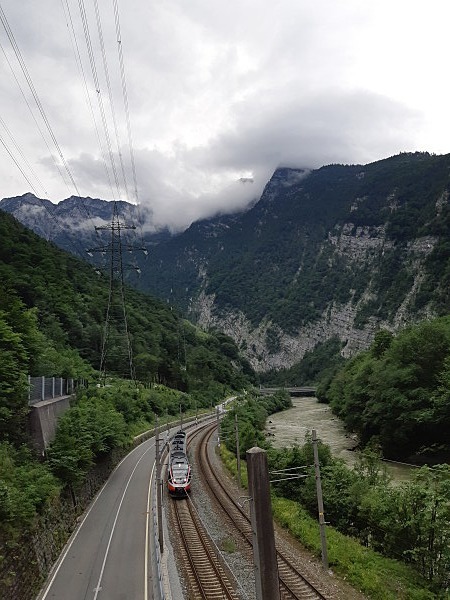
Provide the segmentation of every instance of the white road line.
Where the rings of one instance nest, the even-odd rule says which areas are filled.
[[[144,575],[145,579],[144,584],[144,600],[148,600],[148,561],[149,539],[149,521],[150,509],[151,493],[151,489],[156,462],[155,459],[151,473],[149,481],[147,501],[146,518],[146,524],[145,547],[145,562]]]
[[[95,593],[93,599],[96,600],[101,586],[100,586],[109,552],[110,547],[115,529],[120,511],[122,505],[128,488],[135,471],[137,468],[140,462],[153,446],[149,446],[149,447],[142,455],[138,460],[129,477],[121,498],[116,514],[113,524],[108,542],[103,561],[98,581],[96,587],[94,589]]]
[[[61,556],[59,560],[58,564],[52,577],[48,584],[48,586],[40,600],[45,600],[55,579],[56,579],[58,573],[78,534],[91,511],[94,507],[97,501],[108,484],[110,478],[112,473],[108,479],[101,488],[82,520],[73,534],[73,536],[64,552]],[[113,472],[119,468],[121,464],[135,452],[139,449],[141,449],[140,446],[137,446],[118,463]]]

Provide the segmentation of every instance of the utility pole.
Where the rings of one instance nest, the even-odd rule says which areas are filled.
[[[180,403],[179,407],[180,405],[180,430],[183,430],[183,419],[182,410],[182,406]]]
[[[254,447],[247,451],[248,490],[250,496],[251,518],[255,575],[256,600],[280,600],[279,580],[271,504],[267,456],[266,452],[260,448]]]
[[[220,449],[220,424],[219,411],[219,407],[216,408],[217,427],[217,445]]]
[[[315,474],[318,509],[321,543],[322,564],[327,571],[329,569],[328,560],[326,536],[326,524],[324,515],[324,511],[320,472],[320,466],[318,452],[318,441],[315,428],[312,431],[312,439],[314,460]]]
[[[241,486],[241,466],[240,457],[239,436],[238,421],[237,410],[235,413],[235,427],[236,445],[237,467],[238,483],[239,489]]]
[[[159,417],[155,416],[156,432],[155,441],[156,463],[156,473],[157,495],[157,506],[158,528],[158,537],[161,556],[163,552],[163,534],[162,511],[162,492],[161,469],[160,439],[159,434],[159,427],[158,418]]]

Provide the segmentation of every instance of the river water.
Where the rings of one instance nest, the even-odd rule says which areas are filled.
[[[305,441],[305,434],[316,428],[317,437],[324,443],[330,446],[333,456],[341,458],[350,466],[354,465],[357,458],[357,440],[355,436],[350,435],[346,432],[340,419],[334,415],[328,405],[320,403],[313,397],[292,398],[293,407],[284,411],[269,416],[266,425],[266,430],[272,443],[275,448],[290,447],[294,445],[303,445]],[[387,470],[395,482],[407,481],[411,476],[414,467],[400,463],[390,462],[385,462]]]

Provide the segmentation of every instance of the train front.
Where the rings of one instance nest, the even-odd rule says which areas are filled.
[[[175,496],[185,496],[190,492],[191,486],[191,468],[186,454],[181,452],[176,452],[171,457],[168,472],[168,490],[170,495]]]
[[[168,475],[168,492],[173,496],[185,496],[190,492],[191,480],[191,468],[187,454],[187,436],[185,431],[181,430],[176,432],[172,440],[170,447]]]

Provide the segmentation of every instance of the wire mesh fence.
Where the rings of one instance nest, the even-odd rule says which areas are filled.
[[[33,377],[29,376],[28,379],[29,388],[28,397],[29,406],[42,401],[56,398],[73,394],[78,386],[82,383],[80,380],[76,380],[72,378],[67,379],[56,377]]]

